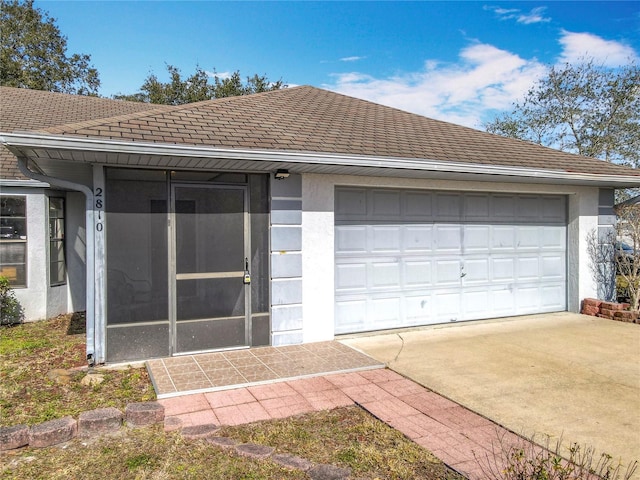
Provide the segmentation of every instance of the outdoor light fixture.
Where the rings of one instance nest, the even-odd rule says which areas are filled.
[[[275,172],[274,177],[277,180],[281,180],[289,177],[290,174],[288,170],[284,169],[279,169]]]

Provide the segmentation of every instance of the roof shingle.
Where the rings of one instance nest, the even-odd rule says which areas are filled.
[[[56,125],[115,116],[136,112],[165,109],[168,107],[135,102],[128,102],[88,96],[81,96],[1,86],[0,91],[0,131],[6,132],[40,130]],[[15,156],[4,147],[0,147],[0,179],[25,179],[18,169]]]
[[[121,115],[108,118],[100,114],[74,119],[77,123],[27,125],[31,128],[51,134],[116,140],[131,142],[162,143],[220,148],[305,152],[430,160],[467,164],[501,166],[595,174],[640,176],[640,171],[594,159],[558,151],[527,142],[503,137],[424,117],[389,107],[308,86],[302,86],[253,95],[212,100],[172,107],[135,104],[148,107],[123,111]]]

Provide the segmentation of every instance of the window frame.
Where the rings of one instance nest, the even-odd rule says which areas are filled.
[[[67,284],[66,245],[65,239],[66,221],[66,200],[64,196],[53,195],[48,197],[48,221],[49,243],[49,254],[48,258],[49,262],[49,286],[53,287]],[[56,278],[54,282],[54,264],[56,273],[62,263],[62,279]],[[61,209],[52,209],[52,200],[57,200],[61,201]],[[56,251],[61,255],[61,259],[56,255]],[[52,217],[52,212],[57,215]]]
[[[4,274],[5,270],[14,268],[14,266],[23,266],[24,270],[24,282],[18,283],[17,277],[13,279],[5,274],[12,288],[28,288],[28,245],[28,196],[25,194],[0,194],[0,225],[6,228],[10,227],[8,219],[22,220],[24,227],[20,235],[16,236],[15,232],[10,234],[8,233],[0,233],[0,245],[19,244],[23,245],[23,261],[20,263],[15,262],[11,263],[2,261],[2,257],[0,255],[0,275]],[[6,199],[22,200],[24,213],[22,216],[18,215],[3,215],[2,205]]]

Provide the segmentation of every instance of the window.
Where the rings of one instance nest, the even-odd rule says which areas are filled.
[[[50,285],[54,286],[66,283],[66,264],[65,260],[64,223],[64,198],[49,197],[49,231],[50,253]]]
[[[4,195],[0,197],[0,275],[6,277],[12,286],[17,287],[26,287],[26,279],[27,236],[26,217],[26,196],[6,196]]]

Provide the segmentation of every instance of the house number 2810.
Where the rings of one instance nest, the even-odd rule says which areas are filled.
[[[95,189],[95,207],[98,215],[96,225],[96,230],[99,232],[103,231],[102,213],[103,207],[103,189],[99,187]]]

